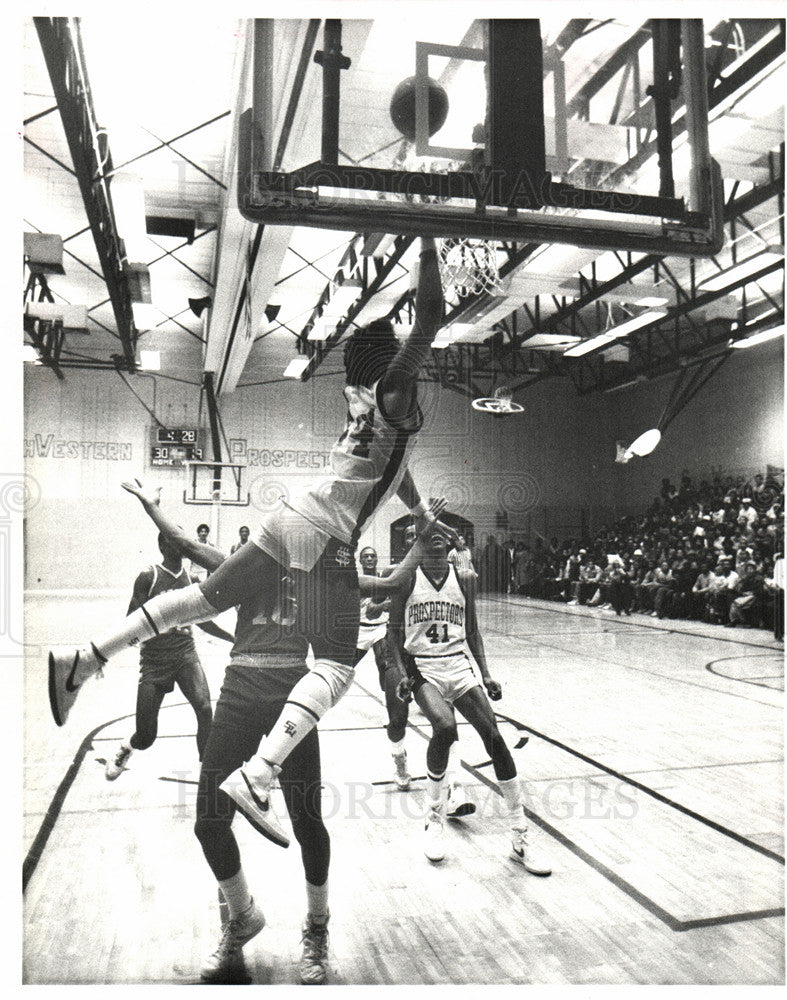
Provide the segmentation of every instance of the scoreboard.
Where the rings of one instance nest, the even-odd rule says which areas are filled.
[[[154,427],[151,433],[151,465],[155,467],[181,467],[188,461],[203,460],[203,449],[201,445],[201,433],[199,429],[193,428],[172,428]]]

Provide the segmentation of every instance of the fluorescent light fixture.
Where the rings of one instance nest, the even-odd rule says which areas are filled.
[[[564,351],[563,357],[578,357],[595,350],[606,344],[612,343],[616,338],[616,334],[606,333],[586,340]]]
[[[23,362],[32,363],[36,363],[40,361],[40,357],[34,345],[25,343],[22,348],[22,358]]]
[[[753,334],[743,339],[732,342],[731,347],[739,349],[746,349],[768,341],[777,339],[784,336],[785,329],[784,325]]]
[[[310,364],[310,357],[305,356],[298,356],[292,359],[283,373],[284,377],[293,378],[299,378]]]
[[[563,357],[578,357],[595,350],[613,341],[624,337],[635,330],[667,316],[667,311],[647,311],[614,327],[595,337],[591,338],[571,347],[563,353]]]
[[[752,275],[771,264],[775,264],[784,260],[784,252],[783,247],[769,247],[761,252],[720,272],[712,274],[698,282],[698,287],[705,291],[714,291],[723,289]]]
[[[132,309],[135,327],[141,332],[148,331],[157,325],[161,320],[162,314],[156,307],[149,303],[137,302],[132,302]]]
[[[307,339],[311,341],[320,342],[324,342],[334,332],[342,316],[324,315],[316,319],[308,335]]]
[[[29,301],[24,308],[27,315],[39,319],[53,322],[60,321],[65,329],[88,332],[87,321],[87,307],[83,305],[76,305],[36,301]]]
[[[668,304],[670,300],[664,296],[646,296],[637,300],[636,300],[635,304],[646,308],[654,308]]]
[[[156,350],[140,350],[139,355],[139,366],[141,370],[152,371],[159,371],[161,366],[160,361],[160,352]]]
[[[362,284],[359,279],[349,278],[333,287],[329,301],[332,312],[344,316],[347,311],[356,300],[362,290]]]

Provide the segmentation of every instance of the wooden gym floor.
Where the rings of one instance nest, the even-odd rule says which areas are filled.
[[[783,648],[768,633],[614,615],[590,609],[503,597],[480,602],[491,673],[504,684],[504,699],[495,706],[529,795],[529,807],[555,868],[551,878],[535,878],[508,860],[506,829],[492,771],[479,739],[467,725],[459,726],[465,784],[479,807],[475,816],[449,824],[446,860],[434,867],[422,855],[421,836],[427,726],[415,709],[406,740],[415,781],[409,793],[398,793],[392,783],[382,704],[371,657],[359,666],[357,684],[321,724],[326,821],[331,834],[331,979],[332,984],[784,984]],[[111,662],[104,680],[89,683],[62,731],[53,725],[46,702],[46,644],[83,641],[99,624],[125,611],[127,594],[28,595],[26,614],[24,817],[25,873],[23,983],[196,983],[201,960],[216,945],[219,923],[215,884],[192,832],[197,765],[193,715],[177,690],[163,703],[159,740],[114,783],[105,781],[101,762],[132,729],[138,655],[132,650]],[[284,851],[267,843],[241,817],[234,822],[251,887],[269,923],[245,949],[247,981],[262,984],[294,984],[305,903],[298,845]],[[227,645],[198,632],[200,651],[214,698],[219,692]]]

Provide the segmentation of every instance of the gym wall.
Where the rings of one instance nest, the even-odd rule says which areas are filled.
[[[423,428],[410,467],[422,495],[446,495],[450,509],[474,522],[476,545],[492,530],[502,536],[575,535],[624,512],[641,510],[658,492],[663,474],[675,478],[685,466],[698,475],[712,465],[782,463],[780,354],[760,348],[755,358],[734,358],[674,422],[655,454],[622,466],[614,464],[614,440],[619,437],[628,443],[657,419],[670,390],[669,380],[614,394],[578,397],[570,383],[542,382],[521,396],[524,413],[500,418],[473,411],[468,399],[445,387],[422,385]],[[62,384],[44,368],[25,366],[25,471],[35,484],[25,523],[26,588],[130,590],[135,574],[158,557],[156,533],[139,504],[119,487],[122,480],[135,477],[164,486],[163,503],[180,524],[195,535],[199,522],[211,523],[211,507],[184,505],[185,471],[150,467],[150,416],[114,373],[70,371]],[[253,528],[281,494],[320,475],[345,414],[340,373],[303,384],[296,381],[240,390],[221,400],[221,414],[231,453],[224,460],[245,464],[250,507],[221,507],[216,544],[228,551],[243,523]],[[206,412],[199,413],[199,388],[148,376],[133,376],[133,387],[167,427],[207,426]],[[405,511],[395,498],[360,541],[377,548],[382,565],[389,557],[389,523]]]
[[[658,447],[651,455],[614,467],[615,493],[620,503],[634,510],[642,510],[659,494],[662,478],[667,476],[677,485],[684,468],[697,482],[717,468],[724,475],[750,475],[755,472],[765,472],[766,464],[784,467],[784,369],[783,342],[777,341],[750,349],[733,351],[725,363],[669,425]],[[614,408],[615,436],[628,445],[643,431],[656,426],[669,397],[675,374],[661,379],[607,395]]]

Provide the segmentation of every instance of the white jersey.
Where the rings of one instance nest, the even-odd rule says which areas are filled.
[[[418,659],[428,659],[448,657],[465,651],[466,629],[466,601],[455,567],[449,563],[445,580],[439,588],[432,584],[419,564],[416,570],[413,588],[405,604],[404,613],[404,649]]]
[[[330,451],[331,474],[311,482],[309,486],[297,491],[285,502],[302,516],[331,536],[354,547],[366,523],[398,488],[405,471],[416,433],[421,428],[422,416],[418,408],[416,426],[409,429],[397,428],[384,417],[377,394],[379,382],[373,387],[346,386],[344,392],[349,405],[345,430]]]

